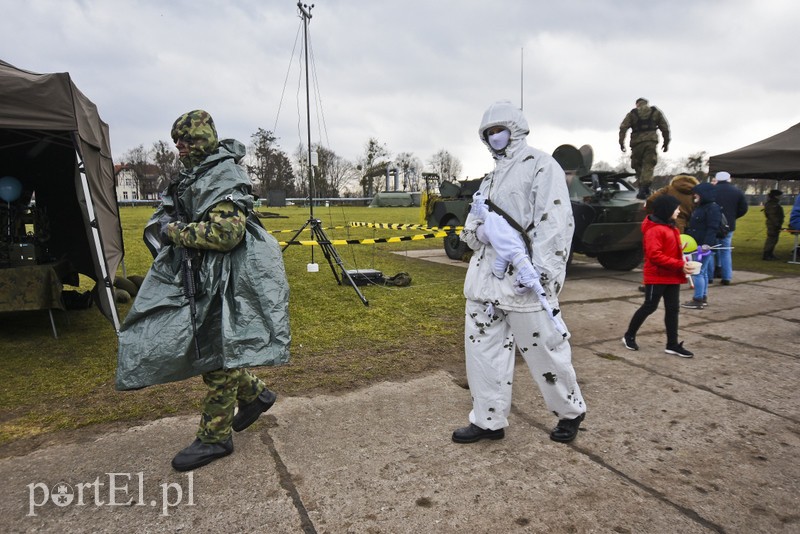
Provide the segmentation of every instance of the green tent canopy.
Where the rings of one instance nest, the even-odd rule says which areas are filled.
[[[21,181],[24,190],[35,193],[36,206],[45,208],[50,224],[49,252],[55,257],[68,259],[77,271],[95,280],[93,296],[100,310],[119,331],[119,322],[113,291],[114,275],[123,258],[124,250],[116,196],[113,163],[111,155],[108,125],[100,119],[97,108],[73,83],[68,73],[38,74],[16,68],[0,59],[0,176],[12,176]]]
[[[719,171],[728,171],[733,177],[744,178],[783,180],[800,180],[800,122],[782,132],[752,144],[727,153],[712,156],[709,160],[709,174],[714,174]]]

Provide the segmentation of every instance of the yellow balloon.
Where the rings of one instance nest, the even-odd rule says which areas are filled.
[[[686,254],[694,252],[697,250],[697,244],[694,238],[693,238],[687,234],[681,234],[680,239],[682,247],[683,252]]]

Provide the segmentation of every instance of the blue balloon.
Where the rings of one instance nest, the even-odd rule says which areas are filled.
[[[20,197],[22,190],[22,184],[17,178],[10,176],[5,176],[0,179],[0,198],[9,203],[15,201]]]

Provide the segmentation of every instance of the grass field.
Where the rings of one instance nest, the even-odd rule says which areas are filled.
[[[364,286],[360,288],[370,304],[364,307],[352,287],[337,285],[333,273],[317,247],[313,249],[319,273],[307,273],[307,264],[312,261],[312,246],[292,245],[284,252],[284,260],[291,289],[290,312],[293,333],[292,360],[287,366],[257,369],[257,373],[282,395],[305,395],[321,392],[336,393],[384,380],[401,380],[435,369],[462,369],[463,270],[405,257],[403,251],[442,247],[441,238],[370,245],[347,245],[335,247],[347,269],[374,268],[388,276],[407,271],[413,279],[410,287]],[[1,316],[0,379],[0,457],[30,449],[63,431],[73,432],[90,425],[122,426],[175,414],[196,414],[205,388],[198,378],[127,393],[114,390],[117,340],[113,327],[95,308],[81,311],[55,312],[60,339],[53,339],[46,312],[7,313]],[[314,212],[331,239],[361,239],[391,237],[425,233],[420,230],[396,230],[350,226],[350,222],[420,224],[419,208],[319,207]],[[749,214],[739,220],[734,239],[734,268],[785,276],[800,275],[800,265],[761,261],[765,227],[760,207],[751,207]],[[137,207],[120,210],[126,250],[126,276],[146,274],[152,259],[141,241],[142,229],[153,208]],[[307,207],[262,208],[264,225],[280,240],[288,240],[310,218]],[[784,260],[790,256],[792,237],[784,234],[775,253]],[[130,305],[121,304],[118,311],[123,318]],[[307,231],[297,239],[310,239]]]

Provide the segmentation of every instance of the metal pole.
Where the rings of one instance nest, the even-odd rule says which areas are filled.
[[[309,194],[310,218],[313,219],[313,209],[314,195],[313,174],[311,165],[312,161],[311,159],[312,147],[311,148],[310,118],[309,72],[308,45],[308,20],[312,17],[311,10],[315,5],[308,5],[298,2],[297,7],[302,13],[304,24],[305,77],[306,87],[307,128],[308,158],[308,172]]]

